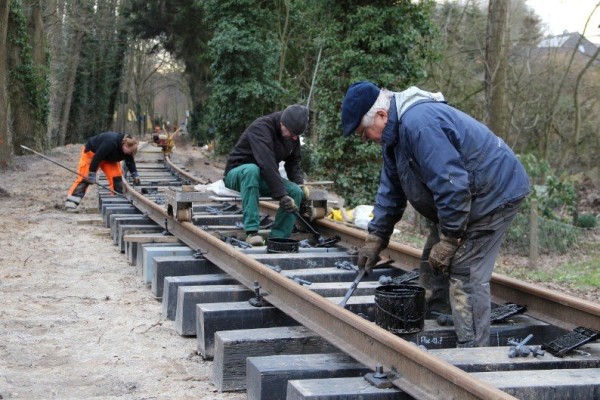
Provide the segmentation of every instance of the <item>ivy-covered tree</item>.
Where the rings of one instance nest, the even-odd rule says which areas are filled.
[[[323,57],[319,72],[316,94],[318,101],[319,122],[317,136],[313,145],[323,177],[334,180],[336,191],[351,205],[372,203],[379,181],[379,174],[381,167],[380,146],[358,142],[357,137],[345,141],[341,136],[341,118],[340,113],[341,101],[349,85],[356,81],[366,79],[393,90],[401,90],[423,77],[425,63],[432,55],[430,40],[435,33],[430,17],[432,2],[403,1],[337,1],[323,2],[318,26],[322,33],[320,40],[323,46]]]
[[[11,114],[9,123],[13,124],[7,131],[12,133],[13,150],[15,154],[22,154],[21,144],[38,149],[46,147],[46,128],[48,113],[48,87],[46,58],[40,2],[31,0],[10,0],[7,31],[7,51],[8,81],[7,93],[9,98]]]
[[[212,62],[211,67],[212,72],[211,93],[206,123],[216,129],[217,139],[216,152],[223,154],[228,153],[235,144],[238,138],[248,125],[256,118],[276,110],[277,101],[283,92],[282,88],[277,80],[280,49],[273,27],[273,12],[268,2],[257,2],[253,0],[204,0],[203,4],[207,23],[213,34],[209,47]]]

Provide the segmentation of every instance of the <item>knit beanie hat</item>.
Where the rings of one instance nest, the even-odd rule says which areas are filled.
[[[295,104],[287,107],[284,111],[281,117],[281,122],[293,135],[297,136],[302,134],[306,129],[308,124],[309,118],[309,111],[307,107],[299,104]]]

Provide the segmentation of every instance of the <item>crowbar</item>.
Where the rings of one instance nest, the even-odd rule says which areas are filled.
[[[365,268],[360,269],[356,277],[350,286],[343,299],[339,304],[340,305],[345,308],[346,304],[348,300],[354,292],[357,287],[359,283],[365,275]],[[375,268],[390,264],[395,261],[391,259],[386,259],[378,262],[374,267]]]
[[[20,145],[20,147],[33,153],[41,157],[46,160],[51,162],[65,169],[70,172],[79,176],[83,178],[87,181],[87,177],[77,172],[46,156],[27,147],[23,145]],[[109,191],[113,194],[126,198],[123,194],[113,191],[111,188],[99,183],[93,183]]]

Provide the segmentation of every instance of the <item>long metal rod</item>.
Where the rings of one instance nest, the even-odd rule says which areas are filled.
[[[87,180],[87,177],[81,174],[50,158],[38,152],[23,145],[20,145],[20,147],[35,154],[52,163],[66,170]],[[99,183],[92,183],[88,181],[88,183],[93,184],[97,184],[98,186],[107,190],[113,194],[126,198],[123,194],[116,192],[109,187]]]

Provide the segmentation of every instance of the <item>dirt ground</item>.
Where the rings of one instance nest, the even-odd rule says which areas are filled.
[[[96,188],[92,187],[76,214],[63,211],[66,191],[74,178],[73,174],[35,155],[17,156],[9,167],[0,171],[0,295],[2,302],[0,313],[0,399],[237,399],[246,399],[245,393],[218,393],[211,382],[212,362],[203,361],[196,353],[196,339],[178,336],[173,323],[162,316],[161,306],[112,242],[109,229],[105,228],[98,213]],[[203,157],[201,150],[180,144],[173,159],[200,177],[214,181],[221,179],[223,163]],[[76,168],[80,145],[69,145],[51,151],[46,155],[72,169]],[[546,282],[545,286],[597,302],[599,291],[579,292],[574,288],[565,288]],[[523,261],[499,259],[499,270]]]
[[[0,310],[0,399],[246,399],[245,393],[217,393],[211,382],[212,362],[203,361],[196,353],[196,339],[179,337],[172,322],[163,318],[161,305],[142,282],[110,237],[110,230],[100,223],[101,217],[97,210],[97,193],[94,187],[83,200],[80,213],[68,213],[62,210],[67,190],[74,178],[73,174],[35,155],[15,157],[13,164],[0,172],[0,296],[2,303]],[[80,145],[68,145],[46,154],[69,168],[76,169]],[[211,166],[203,163],[203,170],[213,172]]]

